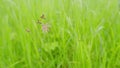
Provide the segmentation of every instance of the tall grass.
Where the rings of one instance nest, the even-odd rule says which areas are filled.
[[[0,0],[0,68],[120,68],[120,50],[119,52],[120,46],[120,15],[118,1],[116,0]],[[42,25],[38,24],[37,21],[43,13],[47,19],[42,20],[42,22],[50,24],[50,27],[49,32],[45,33],[41,30]]]

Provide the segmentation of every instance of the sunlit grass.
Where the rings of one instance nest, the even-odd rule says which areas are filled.
[[[120,15],[119,8],[120,10],[119,4],[117,0],[0,0],[0,68],[120,68],[120,50],[119,52],[120,46]],[[42,14],[44,14],[45,18],[46,19],[40,19]],[[47,25],[46,25],[44,29],[44,24],[49,24],[50,25],[49,29]],[[40,20],[40,22],[37,21]]]

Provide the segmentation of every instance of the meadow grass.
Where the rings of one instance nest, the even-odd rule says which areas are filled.
[[[120,7],[118,1],[119,0],[0,0],[0,68],[120,68],[120,50],[119,52],[120,46],[120,13],[119,11]],[[51,26],[50,27],[48,32],[43,32],[41,28],[42,26],[41,24],[37,23],[38,20],[42,14],[44,14],[46,19],[41,20],[43,23],[47,23]]]

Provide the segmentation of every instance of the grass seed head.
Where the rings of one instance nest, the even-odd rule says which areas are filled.
[[[39,17],[42,19],[46,19],[44,14],[41,15],[43,16]]]
[[[42,23],[39,19],[37,22],[38,24],[42,24]]]
[[[30,28],[29,30],[27,27],[26,32],[30,32]]]

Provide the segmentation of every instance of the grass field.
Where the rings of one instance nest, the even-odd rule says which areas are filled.
[[[120,68],[120,10],[120,6],[118,2],[118,0],[0,0],[0,68]],[[48,25],[44,28],[43,27],[43,26],[44,24],[49,24],[49,28]],[[42,14],[45,19],[40,18]],[[38,23],[39,19],[42,24]],[[46,27],[47,31],[43,31]]]

